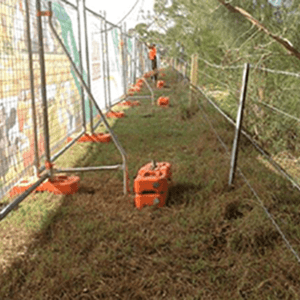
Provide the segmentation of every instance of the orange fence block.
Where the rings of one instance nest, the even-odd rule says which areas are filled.
[[[129,96],[133,96],[134,94],[134,92],[140,92],[141,90],[142,85],[138,84],[136,85],[131,87],[128,91]]]
[[[133,95],[135,91],[135,89],[133,87],[128,90],[128,94],[131,96],[133,96]]]
[[[168,107],[169,105],[169,97],[159,97],[157,103],[159,106],[164,107]]]
[[[139,106],[140,104],[140,102],[138,101],[132,101],[128,100],[123,102],[119,105],[126,106]]]
[[[135,86],[134,89],[135,92],[140,92],[141,91],[141,87],[139,86]]]
[[[156,167],[153,169],[152,163],[148,163],[139,170],[134,182],[135,205],[139,210],[146,205],[157,205],[157,207],[161,207],[165,205],[168,194],[168,190],[171,185],[171,175],[172,177],[171,168],[171,164],[167,162],[159,162],[161,163],[156,163]]]
[[[28,188],[32,186],[37,179],[33,177],[26,179],[20,181],[11,189],[9,193],[10,193],[10,197],[14,197],[15,196],[21,194],[27,190]]]
[[[156,171],[158,172],[153,172],[145,171],[144,174],[138,174],[134,182],[134,189],[135,193],[140,194],[144,192],[150,192],[157,193],[166,192],[168,189],[168,185],[167,178],[163,176],[162,172]]]
[[[123,112],[117,112],[109,111],[111,112],[107,112],[106,115],[108,118],[121,118],[125,116],[125,113]]]
[[[136,83],[136,85],[142,87],[142,86],[144,82],[142,79],[138,79]]]
[[[154,71],[150,71],[146,73],[143,75],[144,78],[148,78],[154,75]]]
[[[77,141],[78,143],[89,142],[96,142],[107,143],[111,141],[111,137],[110,134],[99,133],[95,133],[91,135],[87,134],[85,134]],[[73,139],[70,137],[68,137],[67,140],[67,142],[71,142]]]
[[[169,179],[172,175],[171,168],[171,164],[167,162],[158,162],[156,163],[157,167],[154,169],[161,171],[165,177]],[[139,170],[139,172],[149,171],[151,170],[152,172],[152,163],[148,163]]]
[[[78,191],[79,187],[80,177],[76,176],[55,176],[51,179],[53,180],[48,180],[40,185],[40,186],[36,188],[34,192],[42,192],[46,191],[50,192],[54,194],[60,194],[67,195],[74,194]],[[13,197],[24,192],[30,187],[31,187],[36,179],[30,178],[32,179],[24,180],[20,181],[19,183],[10,190],[10,196]]]
[[[54,194],[60,194],[67,195],[74,194],[78,191],[79,187],[79,185],[80,177],[76,176],[66,176],[60,175],[62,176],[57,176],[53,177],[51,181],[49,180],[41,184],[36,190],[42,192],[42,191],[46,191],[50,192]]]
[[[145,205],[150,206],[157,205],[157,207],[162,207],[165,205],[167,197],[167,192],[163,194],[150,194],[136,195],[135,200],[135,204],[138,209],[142,209]]]
[[[142,79],[138,79],[135,85],[132,85],[131,88],[128,89],[128,94],[131,96],[133,96],[134,92],[140,92],[143,85],[143,81]]]
[[[162,80],[158,80],[160,81],[157,81],[157,88],[159,88],[159,89],[164,87],[165,83],[166,82]]]

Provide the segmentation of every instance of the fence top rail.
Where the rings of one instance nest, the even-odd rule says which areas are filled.
[[[62,0],[60,1],[72,7],[77,10],[78,9],[77,5],[74,4],[66,0]]]
[[[85,8],[86,10],[92,14],[104,20],[109,24],[114,27],[118,28],[122,28],[121,27],[107,20],[105,17],[98,13],[86,7]]]

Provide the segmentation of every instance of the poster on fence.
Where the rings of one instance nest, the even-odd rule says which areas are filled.
[[[105,109],[105,96],[103,78],[103,72],[102,57],[101,55],[103,47],[101,37],[101,19],[93,14],[87,11],[87,25],[89,48],[90,77],[91,87],[91,91],[95,100],[100,108],[101,109]],[[97,115],[97,111],[94,111],[93,114],[95,116]]]
[[[110,73],[110,77],[111,95],[112,103],[116,102],[124,93],[123,86],[123,77],[122,54],[121,37],[121,33],[119,29],[113,28],[108,34],[109,59]]]
[[[34,141],[34,125],[32,99],[35,101],[36,125],[38,155],[42,160],[45,153],[44,120],[43,116],[40,77],[40,71],[36,8],[35,10],[36,1],[29,1],[29,18],[33,65],[34,94],[32,95],[30,83],[30,71],[26,19],[26,8],[23,0],[9,0],[0,2],[0,66],[1,70],[0,77],[1,82],[0,87],[0,199],[4,194],[20,178],[33,175],[32,167],[34,163],[35,154]],[[71,65],[50,28],[46,19],[42,19],[43,27],[46,76],[46,85],[51,155],[57,153],[62,147],[67,137],[81,130],[82,117],[80,84]],[[79,67],[78,36],[77,27],[77,10],[72,7],[53,1],[53,22],[58,33],[77,67]],[[45,1],[41,1],[42,9],[46,9],[49,4]]]

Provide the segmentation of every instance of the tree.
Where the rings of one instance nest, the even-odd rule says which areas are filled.
[[[164,0],[156,0],[154,8],[157,18],[153,23],[164,29],[164,33],[155,34],[155,25],[151,30],[145,26],[141,26],[141,33],[147,39],[159,39],[162,44],[169,47],[168,57],[179,57],[180,51],[179,43],[185,48],[185,60],[194,53],[199,53],[199,72],[202,72],[198,83],[207,89],[219,90],[228,92],[226,102],[222,102],[223,108],[234,117],[236,112],[241,79],[241,71],[212,68],[200,59],[204,59],[214,64],[226,66],[232,66],[249,62],[252,66],[296,72],[300,69],[300,35],[300,16],[296,2],[289,6],[283,5],[276,7],[268,0],[255,0],[251,1],[233,0],[227,3],[223,0],[173,0],[171,4]],[[247,126],[259,135],[259,139],[268,144],[273,143],[278,149],[289,140],[289,136],[300,136],[300,132],[295,127],[295,121],[285,118],[281,118],[266,109],[250,103],[250,99],[264,101],[287,112],[300,117],[300,110],[298,103],[298,79],[251,69],[248,93],[249,103],[247,109],[245,121]],[[298,141],[294,139],[294,144]]]

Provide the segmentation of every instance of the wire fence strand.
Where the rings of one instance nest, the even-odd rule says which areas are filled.
[[[296,116],[290,115],[290,114],[275,107],[262,101],[258,101],[253,99],[250,99],[252,102],[263,105],[274,111],[275,111],[280,114],[282,114],[286,116],[299,122],[300,122],[300,118],[294,117]]]
[[[254,70],[258,70],[265,71],[271,73],[279,74],[284,75],[291,76],[295,77],[300,78],[300,73],[295,73],[286,71],[270,69],[271,68],[260,67],[250,64],[250,67],[253,67]],[[206,63],[208,66],[213,67],[219,69],[239,69],[244,67],[243,65],[231,66],[225,66],[214,64],[200,57],[198,59]]]
[[[244,68],[244,65],[230,66],[226,66],[218,65],[211,63],[204,59],[200,57],[198,57],[198,59],[206,63],[208,66],[220,69],[239,69]]]

